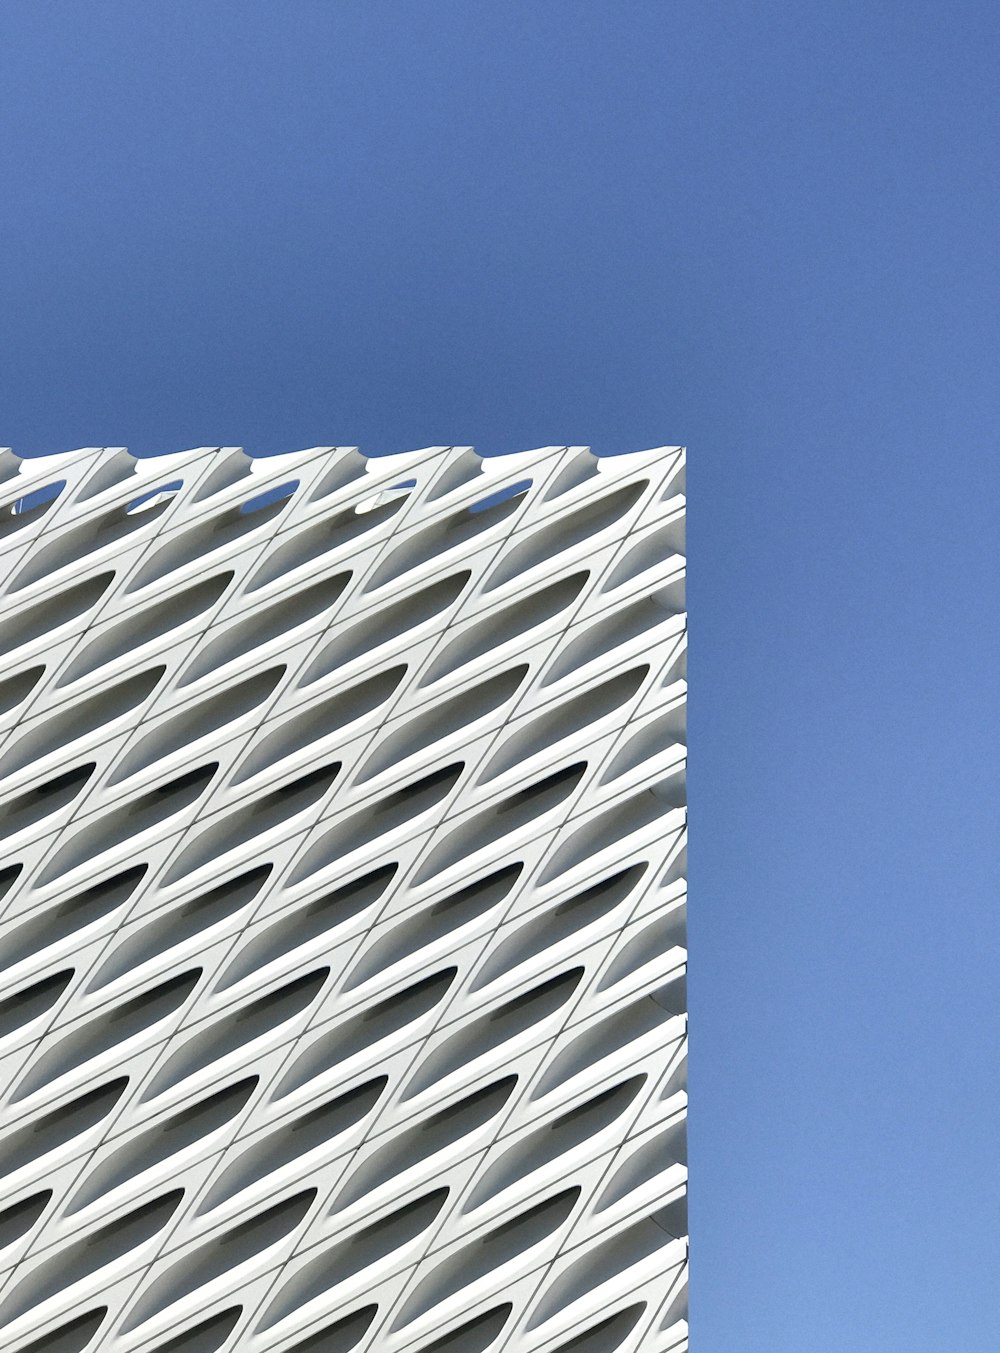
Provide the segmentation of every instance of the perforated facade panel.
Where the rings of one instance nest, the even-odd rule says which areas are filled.
[[[580,447],[481,460],[470,448],[440,448],[368,461],[353,449],[323,448],[261,460],[221,447],[141,461],[110,448],[30,461],[0,455],[0,1175],[0,1347],[13,1353],[223,1353],[489,1353],[677,1353],[686,1348],[684,454],[676,447],[599,460]]]

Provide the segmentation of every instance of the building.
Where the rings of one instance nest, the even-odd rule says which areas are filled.
[[[375,459],[335,447],[258,460],[224,447],[138,461],[116,448],[31,460],[0,457],[0,1172],[0,1344],[11,1353],[223,1353],[365,1353],[675,1353],[686,1348],[684,453],[679,447],[597,459],[585,448],[552,448],[484,460],[468,448],[439,448]]]

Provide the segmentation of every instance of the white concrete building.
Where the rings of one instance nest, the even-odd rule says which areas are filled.
[[[684,452],[676,446],[605,459],[568,446],[482,460],[469,448],[436,448],[372,460],[329,446],[262,460],[225,447],[137,461],[118,448],[28,460],[0,452],[0,1341],[6,1353],[273,1353],[678,1353],[687,1348]]]

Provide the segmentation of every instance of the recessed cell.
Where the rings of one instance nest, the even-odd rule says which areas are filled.
[[[105,572],[79,583],[72,585],[41,601],[28,605],[0,624],[0,656],[38,639],[53,635],[64,626],[93,610],[106,593],[114,578],[114,572]]]
[[[370,576],[365,585],[364,591],[372,591],[401,577],[411,570],[452,551],[467,545],[517,512],[520,506],[520,498],[530,484],[530,480],[523,486],[515,485],[508,491],[502,490],[472,505],[407,535],[404,541],[390,551],[385,559]]]
[[[588,1250],[557,1277],[548,1287],[532,1313],[527,1326],[530,1330],[559,1314],[576,1301],[590,1297],[596,1288],[611,1282],[629,1269],[655,1256],[668,1245],[673,1237],[664,1230],[649,1216]]]
[[[371,1304],[324,1326],[301,1341],[296,1342],[284,1349],[282,1353],[349,1353],[364,1337],[370,1327],[378,1309],[377,1305]]]
[[[686,943],[686,909],[683,904],[672,908],[664,915],[656,916],[647,924],[630,930],[628,939],[619,945],[608,967],[598,985],[598,990],[604,990],[620,982],[676,949],[683,949]]]
[[[147,606],[129,611],[125,617],[103,630],[86,644],[59,676],[57,686],[63,686],[83,677],[105,665],[137,651],[200,617],[206,616],[219,602],[232,580],[233,573],[226,572],[207,579],[192,586],[166,594]]]
[[[62,942],[122,906],[133,894],[146,873],[146,865],[140,865],[105,879],[38,913],[33,913],[6,933],[2,947],[2,961],[5,966],[12,966],[52,945]]]
[[[125,449],[117,449],[109,453],[107,449],[100,459],[95,463],[83,484],[77,491],[76,499],[77,503],[83,503],[123,483],[134,480],[138,466],[137,460]]]
[[[473,980],[471,990],[477,990],[561,943],[609,914],[629,897],[645,872],[645,864],[640,864],[618,872],[587,889],[565,899],[555,907],[536,916],[515,929],[494,945]]]
[[[486,590],[490,590],[549,560],[594,538],[624,518],[640,499],[646,487],[645,480],[615,490],[576,510],[549,520],[529,534],[526,539],[507,551],[492,572],[486,584]]]
[[[602,589],[606,591],[622,585],[650,569],[658,567],[673,556],[685,556],[685,519],[683,515],[679,515],[662,527],[646,535],[636,544],[626,550],[620,560],[612,570]]]
[[[503,645],[525,636],[524,651],[531,641],[526,636],[557,616],[567,612],[580,596],[590,575],[584,570],[522,597],[514,604],[501,608],[474,624],[464,629],[454,638],[447,641],[435,657],[421,679],[420,686],[427,685],[442,679],[463,666],[478,660]]]
[[[412,1322],[436,1306],[516,1260],[529,1250],[544,1243],[562,1227],[572,1214],[581,1190],[575,1186],[537,1204],[473,1241],[441,1262],[417,1285],[393,1323],[394,1331]]]
[[[203,476],[193,492],[192,501],[196,503],[206,501],[252,476],[252,459],[240,448],[213,448],[213,455],[209,465],[209,472]]]
[[[540,819],[567,801],[579,785],[587,769],[586,762],[579,762],[555,772],[510,795],[464,821],[445,836],[442,842],[431,850],[420,866],[415,882],[422,883],[489,847],[498,848],[498,843]]]
[[[149,526],[168,506],[168,498],[151,504],[148,512],[131,514],[125,504],[119,504],[67,530],[48,533],[31,550],[26,563],[17,574],[14,583],[14,590],[21,589],[40,580],[56,570],[80,563],[99,550],[118,544],[138,530]]]
[[[527,665],[522,664],[469,687],[415,717],[407,718],[380,740],[357,776],[358,783],[369,780],[445,738],[453,735],[500,709],[515,696],[527,674]]]
[[[401,601],[395,602],[367,614],[346,627],[331,641],[324,645],[305,673],[301,685],[308,685],[330,674],[361,656],[399,639],[426,622],[445,613],[458,599],[471,575],[467,570],[416,591]]]
[[[295,532],[288,532],[274,543],[250,580],[247,591],[252,592],[308,564],[315,564],[333,551],[374,532],[376,528],[393,517],[405,503],[405,497],[396,497],[364,514],[358,514],[352,507]]]
[[[687,1159],[686,1142],[686,1123],[684,1119],[678,1119],[664,1130],[647,1137],[642,1146],[632,1152],[614,1172],[598,1199],[596,1210],[600,1211],[613,1205],[629,1194],[656,1180],[667,1170],[676,1165],[686,1166]]]
[[[348,571],[320,581],[268,606],[257,609],[237,622],[222,629],[215,638],[201,644],[185,670],[180,685],[186,685],[277,640],[321,617],[335,605],[347,587],[352,574]]]
[[[272,924],[258,930],[253,938],[239,949],[219,980],[217,987],[221,990],[243,979],[255,971],[334,929],[363,911],[381,898],[396,873],[396,866],[391,864],[365,874],[340,887],[328,892],[279,918]]]
[[[365,457],[352,448],[333,458],[333,464],[327,469],[309,495],[309,502],[318,501],[357,481],[365,478],[367,462]]]
[[[152,1347],[144,1347],[143,1353],[217,1353],[229,1339],[242,1313],[242,1306],[228,1308],[197,1323],[182,1333]]]
[[[366,950],[347,978],[344,989],[350,990],[397,963],[417,955],[424,948],[436,943],[456,930],[486,914],[508,897],[523,868],[519,863],[494,872],[456,892],[452,892],[411,916],[400,919],[384,929],[379,939]]]
[[[427,502],[433,502],[483,475],[483,458],[471,448],[460,449],[449,447],[447,456],[435,481],[427,495]],[[484,484],[490,482],[483,477]]]
[[[314,1002],[329,974],[329,969],[325,967],[305,975],[210,1023],[170,1054],[143,1092],[144,1101],[155,1097],[228,1055],[249,1045],[299,1016]]]
[[[512,1310],[511,1303],[505,1303],[473,1317],[442,1337],[420,1347],[417,1353],[484,1353],[491,1348],[503,1330]]]
[[[234,1120],[247,1105],[259,1078],[252,1076],[185,1106],[181,1111],[126,1141],[109,1156],[89,1167],[67,1208],[68,1213],[76,1212],[136,1176],[161,1164],[172,1156],[205,1139]]]
[[[9,799],[0,806],[0,838],[13,835],[35,825],[70,804],[83,792],[95,769],[95,763],[90,762],[49,779]]]
[[[382,706],[395,693],[407,670],[405,664],[401,664],[365,679],[309,707],[272,727],[271,731],[261,730],[234,775],[234,783],[241,783],[337,732]]]
[[[7,1037],[48,1012],[57,1002],[67,987],[74,974],[72,968],[50,975],[0,1000],[0,1038]]]
[[[592,687],[582,694],[558,703],[521,725],[502,740],[499,750],[491,758],[479,778],[482,783],[501,775],[564,740],[579,734],[624,706],[636,696],[649,670],[648,664],[643,664]]]
[[[212,1186],[199,1207],[199,1211],[207,1211],[220,1205],[236,1194],[286,1166],[304,1158],[320,1148],[327,1147],[369,1115],[378,1103],[387,1081],[383,1075],[343,1094],[336,1095],[276,1129],[256,1138],[252,1145],[240,1152]]]
[[[576,989],[583,974],[583,968],[576,968],[519,995],[464,1026],[424,1057],[405,1088],[403,1099],[411,1098],[458,1071],[463,1069],[546,1020],[565,1005]]]
[[[157,666],[105,687],[89,698],[69,703],[37,724],[6,751],[0,763],[0,774],[11,774],[118,719],[142,705],[154,691],[165,670],[164,666]]]
[[[549,685],[604,657],[641,636],[650,636],[661,626],[684,611],[683,596],[676,593],[676,588],[669,586],[659,590],[656,594],[600,617],[597,621],[574,630],[574,636],[561,644],[542,681],[543,686]],[[654,641],[650,637],[643,652],[645,657]]]
[[[662,754],[668,747],[686,748],[686,705],[679,704],[659,717],[648,722],[628,737],[602,773],[601,782],[607,783],[631,772]]]
[[[261,1328],[269,1328],[356,1274],[380,1262],[418,1237],[436,1220],[448,1196],[448,1189],[438,1189],[357,1232],[346,1240],[328,1248],[288,1279],[266,1311],[261,1322]]]
[[[19,527],[36,521],[50,509],[65,487],[66,481],[62,479],[32,490],[18,498],[11,504],[9,511],[0,515],[0,538],[10,534]]]
[[[441,1002],[454,981],[456,969],[449,968],[444,971],[423,979],[391,997],[368,1007],[324,1033],[297,1056],[275,1091],[276,1098],[290,1094],[312,1080],[346,1061],[361,1051],[374,1046],[419,1020]]]
[[[595,477],[599,472],[599,459],[588,450],[583,450],[570,458],[565,467],[559,470],[545,491],[544,500],[548,502],[557,498]]]
[[[580,1033],[566,1041],[561,1051],[549,1062],[548,1067],[532,1091],[532,1098],[538,1098],[550,1092],[585,1070],[618,1053],[630,1044],[661,1028],[674,1012],[666,1009],[652,996],[645,996],[623,1008],[586,1026]]]
[[[569,1340],[559,1345],[552,1353],[614,1353],[624,1345],[645,1309],[645,1303],[639,1303],[605,1319],[584,1331],[576,1334]]]
[[[271,866],[265,865],[241,874],[210,890],[163,909],[151,920],[128,933],[112,950],[90,981],[89,990],[95,990],[121,977],[234,915],[254,901],[270,874]]]
[[[84,1353],[90,1346],[107,1313],[107,1307],[101,1307],[75,1317],[18,1349],[18,1353]]]
[[[18,1241],[30,1232],[41,1217],[52,1196],[52,1190],[45,1190],[20,1200],[0,1210],[0,1250]]]
[[[132,839],[163,824],[197,802],[208,789],[217,769],[216,762],[186,772],[106,813],[89,818],[84,826],[53,854],[42,873],[41,882],[45,884]]]
[[[153,1027],[180,1009],[192,992],[202,972],[196,968],[153,986],[131,999],[80,1024],[41,1054],[36,1054],[11,1098],[17,1102],[49,1083]]]
[[[102,1269],[145,1244],[164,1228],[181,1202],[184,1190],[176,1189],[129,1212],[120,1214],[107,1224],[78,1240],[57,1249],[54,1254],[32,1269],[8,1290],[0,1307],[0,1322],[9,1322],[46,1302],[62,1295],[66,1289],[93,1276]]]
[[[588,820],[574,831],[564,833],[564,842],[550,858],[541,875],[540,883],[547,883],[580,866],[603,851],[619,844],[663,818],[672,809],[683,805],[671,801],[669,797],[659,795],[653,788],[643,790]]]
[[[127,589],[130,592],[152,584],[170,573],[232,546],[251,533],[260,531],[265,524],[281,513],[287,505],[286,500],[277,500],[251,513],[244,512],[240,506],[232,506],[195,525],[173,533],[165,543],[155,548],[129,581]]]
[[[384,1146],[369,1156],[351,1172],[334,1205],[334,1211],[346,1208],[374,1190],[394,1180],[497,1119],[506,1105],[517,1083],[516,1077],[509,1076],[458,1100],[409,1129],[396,1135]]]
[[[8,1175],[57,1150],[103,1121],[116,1106],[128,1084],[127,1078],[121,1077],[73,1098],[0,1139],[0,1173]]]
[[[551,1165],[602,1133],[620,1119],[633,1103],[646,1078],[640,1074],[578,1105],[522,1138],[500,1155],[481,1177],[465,1203],[465,1210],[476,1208],[528,1176]]]
[[[457,782],[464,768],[460,761],[411,781],[397,791],[354,813],[323,836],[309,848],[292,873],[291,883],[296,884],[315,873],[330,866],[372,841],[397,831],[445,801]]]
[[[124,1325],[124,1331],[130,1331],[204,1286],[221,1278],[244,1263],[282,1242],[302,1224],[314,1201],[317,1189],[309,1188],[259,1212],[187,1254],[164,1273],[145,1286]]]
[[[45,671],[44,665],[37,665],[0,680],[0,715],[5,714],[24,702],[35,688]]]
[[[285,664],[279,664],[243,680],[236,681],[209,697],[196,702],[171,718],[159,722],[132,742],[111,771],[108,783],[116,784],[155,765],[157,761],[173,755],[258,709],[271,697],[285,672]]]
[[[240,804],[237,808],[224,814],[180,851],[166,873],[165,883],[169,885],[241,847],[249,847],[268,832],[287,824],[319,803],[324,799],[340,773],[340,762],[332,762],[313,769],[264,795]]]

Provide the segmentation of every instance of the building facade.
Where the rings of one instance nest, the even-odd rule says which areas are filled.
[[[684,451],[676,446],[605,459],[571,446],[487,459],[453,446],[368,460],[352,448],[321,448],[260,460],[220,447],[143,460],[106,447],[28,461],[0,455],[0,1347],[29,1353],[342,1353],[678,1353],[687,1348]]]

